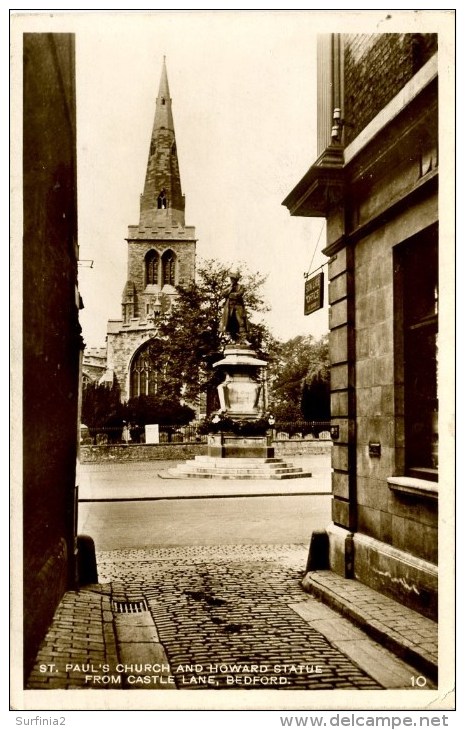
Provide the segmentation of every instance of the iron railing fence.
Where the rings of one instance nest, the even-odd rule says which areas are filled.
[[[99,427],[81,426],[81,445],[96,445],[108,443],[119,444],[136,444],[145,443],[145,427],[132,424],[127,425]],[[330,438],[330,429],[331,425],[329,421],[277,421],[269,426],[274,440]],[[199,423],[192,423],[185,426],[159,425],[159,443],[165,444],[188,443],[207,443],[208,435],[200,432]]]
[[[145,443],[145,427],[131,424],[127,426],[117,426],[93,427],[81,426],[81,444],[93,444],[116,443],[136,444]],[[159,425],[159,443],[207,443],[207,436],[200,433],[197,425],[190,424],[185,426]]]

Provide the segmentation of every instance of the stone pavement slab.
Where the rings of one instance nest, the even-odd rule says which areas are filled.
[[[437,682],[438,646],[438,624],[390,598],[355,580],[347,579],[331,571],[315,571],[306,574],[302,584],[306,591],[349,618],[367,634],[431,679]]]
[[[399,659],[390,652],[368,637],[365,633],[335,611],[315,599],[311,601],[303,601],[289,606],[294,610],[315,628],[326,636],[334,646],[340,649],[379,683],[382,687],[404,689],[411,684],[411,677],[416,674],[415,669]]]

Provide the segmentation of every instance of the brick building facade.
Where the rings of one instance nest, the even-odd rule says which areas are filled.
[[[403,34],[337,35],[320,36],[318,43],[318,158],[283,202],[293,216],[326,217],[330,315],[331,401],[332,424],[340,429],[333,448],[332,524],[328,527],[330,568],[347,577],[353,577],[401,601],[432,618],[437,613],[438,445],[437,346],[438,326],[438,76],[436,35]]]
[[[140,199],[140,224],[129,226],[127,242],[128,252],[127,280],[122,293],[122,309],[121,318],[108,321],[105,372],[99,373],[95,366],[96,354],[89,351],[85,353],[83,369],[88,377],[109,384],[118,383],[122,400],[141,395],[154,395],[160,386],[157,364],[152,361],[148,348],[149,341],[157,333],[157,317],[170,308],[176,295],[176,286],[194,279],[196,240],[194,227],[185,225],[185,199],[182,192],[170,94],[165,62],[162,71],[150,144],[144,189]]]

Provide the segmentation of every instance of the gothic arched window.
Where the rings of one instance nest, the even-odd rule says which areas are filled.
[[[140,350],[135,356],[131,365],[130,380],[130,397],[156,395],[159,384],[159,373],[156,362],[154,362],[147,347]]]
[[[176,256],[170,249],[163,254],[162,259],[162,285],[170,285],[175,286],[176,281],[175,277],[176,271]]]
[[[145,260],[146,270],[146,285],[158,284],[159,276],[159,257],[156,251],[152,250],[147,253]]]

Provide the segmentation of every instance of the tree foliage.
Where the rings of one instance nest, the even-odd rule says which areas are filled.
[[[178,296],[170,311],[160,322],[157,336],[149,344],[152,359],[160,364],[163,374],[163,389],[173,397],[191,403],[196,403],[200,393],[215,388],[217,376],[213,368],[214,362],[221,359],[226,340],[220,329],[225,293],[228,287],[229,267],[213,259],[202,261],[197,269],[196,280],[184,286],[177,286]],[[258,272],[251,272],[244,265],[235,267],[241,275],[241,283],[245,290],[244,298],[249,320],[249,342],[259,353],[271,337],[264,323],[250,321],[256,314],[268,310],[260,290],[266,278]]]
[[[330,383],[329,378],[320,371],[309,382],[305,382],[303,388],[301,402],[301,410],[304,420],[313,421],[329,421],[331,416],[330,407]]]
[[[124,407],[120,400],[120,391],[117,386],[109,387],[106,385],[100,385],[96,383],[88,383],[83,387],[81,420],[89,429],[108,428],[122,426],[124,418]]]
[[[95,383],[89,383],[83,388],[82,411],[82,421],[89,429],[90,436],[95,437],[99,432],[105,433],[110,441],[120,441],[125,422],[129,425],[132,439],[138,441],[146,424],[158,424],[168,427],[176,427],[188,424],[195,416],[195,410],[175,400],[165,393],[159,396],[142,396],[130,399],[127,403],[120,403],[120,392],[118,386],[99,385]]]
[[[129,423],[134,423],[140,426],[144,426],[148,424],[160,424],[166,426],[179,426],[188,424],[195,417],[195,412],[192,408],[175,401],[164,394],[160,396],[141,396],[129,399],[124,408],[126,419]]]
[[[329,358],[328,337],[323,337],[318,340],[310,335],[303,336],[299,335],[285,342],[276,344],[269,370],[269,382],[270,408],[277,421],[316,420],[328,420],[330,416],[329,397]]]

